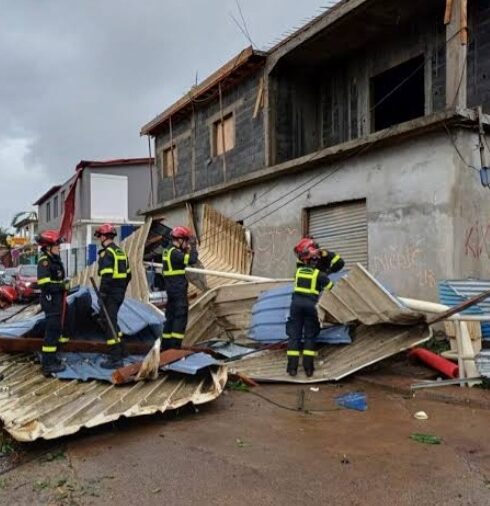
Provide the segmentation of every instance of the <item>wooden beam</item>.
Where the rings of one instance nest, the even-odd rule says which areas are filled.
[[[467,36],[467,0],[457,0],[452,2],[451,9],[452,14],[449,22],[446,26],[446,109],[465,109],[467,106],[467,59],[468,55]]]
[[[446,0],[446,6],[444,20],[444,24],[447,25],[451,22],[452,18],[452,14],[453,0]]]
[[[0,351],[7,353],[24,352],[34,352],[41,351],[43,340],[42,338],[28,337],[20,337],[14,338],[10,337],[0,336]],[[62,346],[62,351],[67,352],[94,353],[107,353],[109,348],[104,341],[88,340],[72,340]],[[146,354],[151,348],[154,342],[148,343],[137,343],[129,342],[124,344],[129,354]]]

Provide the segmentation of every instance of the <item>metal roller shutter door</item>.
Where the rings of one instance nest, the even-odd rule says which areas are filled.
[[[348,266],[359,263],[368,268],[368,237],[366,200],[318,207],[310,209],[308,218],[309,233],[321,246],[340,254]]]

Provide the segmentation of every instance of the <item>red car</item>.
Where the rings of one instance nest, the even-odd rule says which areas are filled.
[[[32,300],[38,297],[40,292],[37,283],[37,265],[20,265],[17,269],[13,276],[13,286],[17,292],[18,300],[22,302]]]

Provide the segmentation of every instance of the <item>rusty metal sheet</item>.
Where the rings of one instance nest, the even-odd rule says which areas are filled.
[[[257,381],[270,382],[305,383],[315,383],[327,381],[337,381],[380,361],[429,340],[432,335],[430,328],[423,324],[410,327],[387,324],[370,326],[361,325],[356,329],[353,344],[347,345],[327,345],[320,349],[315,363],[316,369],[313,377],[308,379],[300,367],[297,376],[293,378],[286,373],[286,365],[287,359],[285,350],[265,351],[229,363],[230,373],[241,373]]]
[[[206,374],[190,377],[169,373],[154,381],[117,386],[97,381],[84,382],[74,381],[63,381],[53,378],[46,378],[41,374],[39,365],[33,363],[31,358],[0,355],[0,374],[4,374],[4,379],[0,383],[0,419],[4,425],[4,429],[19,441],[33,441],[40,438],[53,439],[78,432],[83,427],[89,428],[111,422],[123,417],[136,417],[179,408],[189,403],[197,405],[212,401],[222,393],[227,380],[227,368],[222,366],[210,368]]]
[[[318,306],[319,319],[323,323],[336,323],[345,324],[362,323],[366,325],[373,325],[383,323],[391,323],[399,325],[412,325],[426,321],[424,315],[406,308],[396,297],[391,294],[360,264],[355,264],[343,278],[338,281],[330,292],[324,292],[319,301]]]

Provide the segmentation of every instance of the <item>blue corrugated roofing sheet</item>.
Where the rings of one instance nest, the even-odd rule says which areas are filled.
[[[467,279],[465,280],[444,280],[439,283],[439,298],[441,303],[450,306],[454,306],[479,294],[490,289],[490,281],[486,280]],[[462,312],[462,314],[475,315],[489,315],[489,321],[481,323],[482,338],[486,340],[490,340],[490,299],[487,299]]]
[[[477,368],[480,374],[485,377],[490,379],[490,349],[484,349],[476,356],[475,361]]]
[[[249,334],[250,339],[264,343],[273,343],[283,341],[287,339],[286,330],[286,323],[288,318],[293,290],[292,283],[287,285],[272,289],[262,293],[253,307],[252,312]],[[318,338],[318,343],[337,344],[350,344],[352,341],[350,336],[348,327],[341,325],[338,325],[322,330]]]
[[[193,375],[197,374],[201,370],[213,365],[217,365],[218,363],[214,358],[209,355],[205,353],[196,353],[185,357],[160,369],[166,371],[170,371]]]
[[[118,322],[122,332],[134,340],[143,341],[153,341],[162,334],[164,318],[148,305],[132,299],[126,298],[118,314]],[[105,339],[102,329],[97,323],[95,315],[100,311],[93,291],[83,287],[76,293],[68,297],[68,311],[67,316],[72,338],[95,339]],[[44,312],[35,316],[21,320],[0,324],[0,335],[10,337],[20,337],[26,335],[35,337],[44,335]]]

